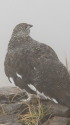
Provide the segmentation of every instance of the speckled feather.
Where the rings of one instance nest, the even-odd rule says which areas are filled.
[[[12,77],[14,82],[16,86],[18,86],[22,89],[24,89],[29,92],[33,94],[34,92],[36,95],[36,92],[29,88],[28,84],[32,84],[38,91],[45,94],[45,96],[47,96],[51,98],[58,100],[56,101],[69,107],[70,107],[70,78],[67,70],[64,65],[60,62],[56,54],[52,48],[47,45],[38,42],[33,39],[29,36],[29,33],[30,29],[26,30],[24,30],[25,25],[28,26],[28,24],[21,24],[17,26],[16,27],[13,32],[12,36],[8,45],[8,50],[6,56],[4,66],[5,64],[5,71],[6,75],[8,78]],[[17,32],[21,32],[19,31],[22,30],[22,32],[21,34]],[[16,74],[18,73],[20,76],[20,77]]]

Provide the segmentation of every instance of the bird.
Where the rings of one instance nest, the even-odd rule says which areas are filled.
[[[54,103],[58,103],[66,106],[70,108],[70,77],[68,72],[66,68],[61,62],[58,57],[55,51],[49,46],[43,43],[41,43],[33,39],[30,35],[30,30],[33,25],[26,23],[21,23],[17,25],[16,25],[11,36],[11,38],[8,44],[7,52],[5,58],[4,65],[5,73],[9,80],[9,81],[13,83],[17,86],[22,89],[25,89],[27,93],[29,93],[31,94],[28,94],[28,100],[32,99],[31,98],[29,95],[32,94],[38,95],[41,98],[46,100],[50,100],[54,102]]]

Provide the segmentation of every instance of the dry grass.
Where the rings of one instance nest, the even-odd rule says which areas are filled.
[[[37,105],[32,104],[30,105],[31,104],[26,104],[28,109],[28,112],[26,113],[25,114],[23,110],[23,114],[20,115],[20,121],[25,125],[38,125],[40,123],[41,125],[41,120],[47,115],[49,115],[50,111],[48,110],[46,106],[41,103],[40,100],[39,100]]]

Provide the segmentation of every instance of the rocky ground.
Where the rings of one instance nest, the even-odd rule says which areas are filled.
[[[30,106],[34,105],[36,107],[37,104],[38,106],[38,100],[34,98],[36,97],[34,97],[27,105],[25,102],[21,101],[24,97],[24,99],[27,98],[27,94],[22,90],[21,90],[17,87],[8,87],[4,88],[1,88],[0,91],[0,125],[23,125],[27,125],[27,124],[26,124],[24,124],[23,119],[22,115],[23,116],[27,116],[26,115],[28,112],[28,105],[32,105]],[[48,101],[40,100],[40,104],[41,104],[46,107],[45,110],[47,109],[48,112],[47,112],[45,116],[43,111],[40,113],[43,113],[43,118],[42,116],[39,120],[38,118],[38,124],[35,120],[35,124],[36,125],[70,125],[70,109],[67,107],[63,106],[59,104],[56,104],[50,101]],[[30,123],[28,123],[28,125],[29,125],[31,124]],[[26,123],[27,123],[27,121],[26,119]],[[35,125],[34,124],[33,124],[30,125]],[[38,110],[37,108],[36,110]]]

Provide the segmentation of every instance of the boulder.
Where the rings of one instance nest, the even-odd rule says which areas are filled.
[[[39,103],[43,106],[46,111],[47,109],[47,113],[40,119],[39,120],[39,125],[40,125],[41,122],[41,125],[70,125],[70,109],[68,107],[58,104],[53,103],[55,102],[43,100],[38,99],[34,94],[33,97],[30,102],[27,102],[27,103],[21,100],[23,99],[27,99],[27,93],[23,90],[22,90],[17,87],[6,87],[4,88],[0,88],[0,125],[26,125],[24,124],[23,124],[20,116],[27,114],[29,110],[28,110],[27,106],[30,105],[30,106],[34,105],[36,107],[38,104]]]

